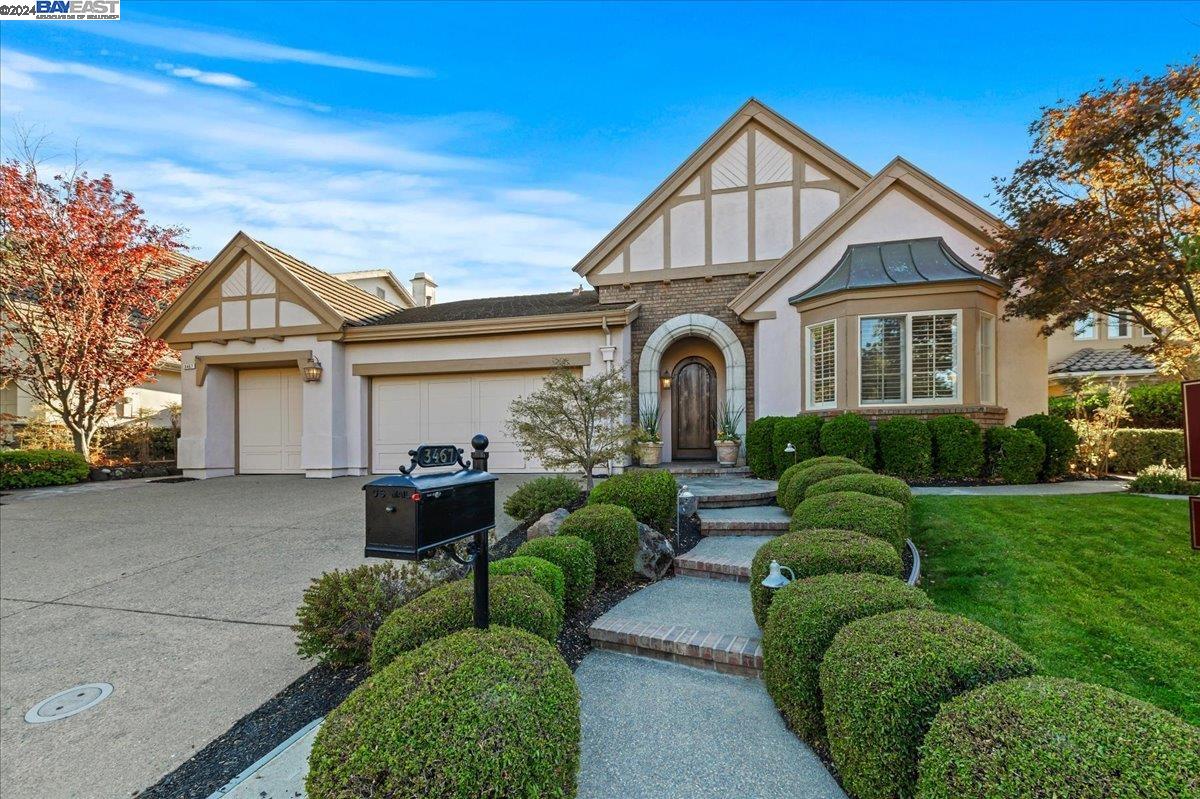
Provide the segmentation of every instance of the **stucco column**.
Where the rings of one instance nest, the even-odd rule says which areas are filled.
[[[226,368],[210,368],[202,385],[196,386],[195,353],[185,353],[183,357],[184,368],[181,381],[181,437],[178,442],[177,463],[185,476],[201,479],[234,475],[235,454],[234,449],[235,412],[236,404],[234,370]]]
[[[303,382],[303,428],[301,444],[301,463],[307,477],[326,478],[348,475],[346,427],[347,423],[346,402],[346,366],[343,345],[337,342],[317,341],[313,348],[313,354],[322,363],[323,371],[320,382]]]

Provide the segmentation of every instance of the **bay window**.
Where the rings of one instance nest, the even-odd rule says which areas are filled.
[[[836,324],[833,320],[806,327],[806,371],[807,377],[806,408],[821,408],[834,407],[836,403]]]
[[[859,317],[860,369],[860,405],[932,403],[959,400],[960,346],[960,314],[957,310],[867,317]]]

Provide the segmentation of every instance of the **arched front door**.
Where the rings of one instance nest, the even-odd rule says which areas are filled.
[[[704,358],[693,356],[684,359],[677,364],[672,381],[672,459],[683,460],[715,459],[716,455],[714,446],[717,385],[715,371],[711,363]]]

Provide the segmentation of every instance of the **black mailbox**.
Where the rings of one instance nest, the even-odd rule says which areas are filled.
[[[495,525],[495,485],[497,477],[483,469],[467,467],[461,459],[461,450],[448,446],[424,446],[412,451],[413,464],[401,470],[402,474],[386,476],[365,485],[366,535],[365,555],[369,557],[415,560],[430,556],[438,549],[490,530]],[[462,468],[457,471],[412,476],[412,471],[418,466],[445,466],[457,462]],[[485,456],[475,462],[486,469]],[[477,446],[477,454],[482,456],[483,450]]]

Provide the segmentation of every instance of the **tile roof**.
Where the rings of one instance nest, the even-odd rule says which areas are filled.
[[[1155,364],[1143,355],[1122,347],[1121,349],[1100,350],[1093,348],[1082,348],[1049,368],[1050,374],[1063,373],[1084,373],[1141,370],[1155,370]]]
[[[399,311],[377,324],[402,324],[475,320],[482,319],[580,313],[610,309],[614,311],[624,309],[627,305],[601,305],[595,290],[577,292],[572,291],[553,293],[473,299],[435,304],[428,306]]]
[[[379,324],[381,320],[401,310],[397,306],[383,300],[348,282],[310,265],[261,240],[257,242],[284,267],[353,326]]]
[[[844,254],[827,275],[806,291],[789,299],[793,304],[841,290],[927,283],[936,283],[965,280],[984,280],[995,283],[999,282],[965,262],[953,252],[941,237],[848,245]]]

